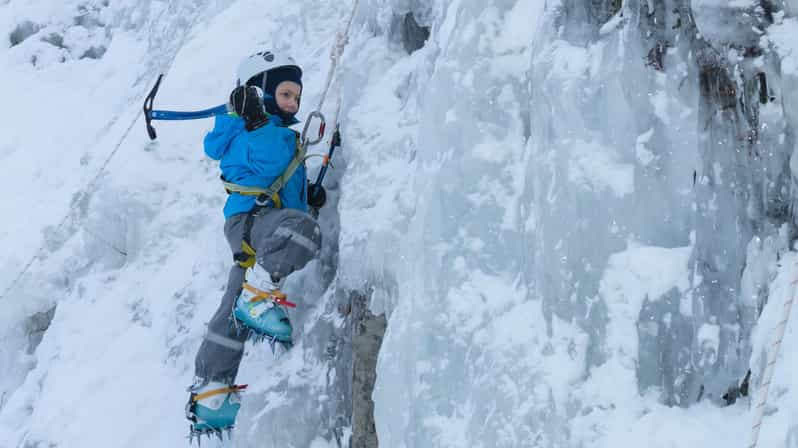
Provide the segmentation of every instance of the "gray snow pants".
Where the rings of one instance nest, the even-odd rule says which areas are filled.
[[[309,214],[293,209],[277,209],[267,208],[258,213],[254,218],[250,235],[250,242],[257,254],[257,263],[275,277],[284,278],[289,274],[302,268],[319,253],[321,245],[321,233],[317,223]],[[219,307],[209,323],[206,334],[195,359],[195,375],[198,379],[233,384],[243,355],[245,341],[249,333],[236,324],[232,312],[245,280],[246,269],[234,264],[230,272],[227,287]],[[246,214],[231,216],[225,223],[224,232],[233,253],[241,251],[241,244],[244,234]]]

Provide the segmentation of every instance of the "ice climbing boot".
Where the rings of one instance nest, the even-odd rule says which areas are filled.
[[[240,391],[245,389],[247,385],[229,385],[219,382],[210,382],[202,386],[189,388],[190,396],[186,408],[186,417],[191,423],[189,437],[191,441],[195,437],[199,438],[203,435],[215,435],[221,438],[222,432],[231,430],[234,426],[237,414],[241,406],[240,401]]]
[[[242,324],[253,332],[255,338],[268,340],[273,343],[278,342],[284,345],[291,344],[292,327],[287,313],[283,307],[295,307],[296,305],[288,301],[284,293],[276,288],[265,290],[259,289],[248,283],[243,283],[242,292],[237,299],[234,311],[235,318]]]

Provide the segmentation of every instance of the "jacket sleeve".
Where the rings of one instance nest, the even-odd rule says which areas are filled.
[[[283,174],[294,156],[296,139],[293,131],[271,125],[267,125],[255,131],[248,133],[248,163],[251,170],[257,175],[268,178],[275,178]]]
[[[215,119],[215,124],[213,130],[206,134],[204,141],[204,150],[206,155],[215,160],[220,160],[228,150],[232,141],[242,132],[245,130],[244,121],[235,115],[218,115]]]

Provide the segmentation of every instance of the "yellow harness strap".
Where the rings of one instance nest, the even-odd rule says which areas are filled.
[[[221,180],[228,194],[235,193],[247,196],[258,196],[265,195],[271,199],[275,208],[282,208],[281,200],[278,193],[294,174],[300,165],[304,164],[306,153],[306,147],[301,144],[299,134],[295,133],[296,140],[295,154],[283,173],[273,181],[273,182],[268,188],[264,188],[255,186],[246,186],[226,181],[223,177]]]
[[[236,259],[236,263],[241,267],[245,269],[251,268],[255,265],[256,261],[256,251],[244,240],[242,240],[241,245],[243,254],[245,254],[246,258]]]
[[[228,194],[237,193],[246,196],[259,196],[263,194],[267,194],[270,190],[265,188],[250,186],[246,186],[225,181],[222,177],[222,183],[225,189]],[[270,196],[275,208],[282,208],[282,204],[278,192],[273,192]]]
[[[241,185],[226,181],[222,176],[221,180],[223,185],[228,194],[236,193],[247,196],[265,196],[270,198],[275,208],[282,208],[282,203],[279,196],[279,192],[297,170],[299,166],[304,163],[306,154],[306,147],[301,143],[299,134],[295,132],[296,141],[295,153],[285,170],[268,188]],[[247,224],[247,230],[241,244],[242,248],[242,252],[234,254],[234,260],[241,267],[245,269],[252,268],[256,262],[256,252],[252,246],[248,243],[249,235],[249,227],[252,224]],[[278,301],[285,300],[285,297],[277,298]],[[252,219],[250,214],[248,220]]]

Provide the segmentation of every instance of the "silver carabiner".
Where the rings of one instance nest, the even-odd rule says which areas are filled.
[[[325,132],[326,124],[326,120],[323,114],[319,111],[312,111],[308,116],[301,135],[301,141],[303,146],[307,147],[315,145],[322,141]],[[319,126],[319,133],[318,137],[312,140],[308,138],[308,134],[309,128],[313,118],[318,118],[321,122]]]

